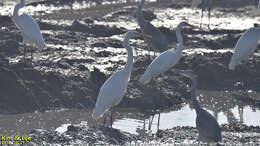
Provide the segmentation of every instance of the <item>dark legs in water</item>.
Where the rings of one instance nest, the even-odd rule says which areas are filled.
[[[107,116],[104,117],[103,125],[105,128]]]
[[[148,46],[149,59],[150,61],[151,59],[151,47]]]
[[[160,112],[159,112],[157,125],[157,132],[159,130],[160,122]]]
[[[154,118],[155,114],[151,116],[149,120],[148,130],[151,130],[151,128]],[[159,130],[160,124],[160,113],[159,111],[158,115],[157,128],[157,132]]]
[[[112,129],[113,119],[113,108],[111,108],[110,113],[110,126]],[[105,116],[104,119],[103,124],[104,128],[106,126],[107,118],[109,116]]]
[[[113,108],[111,108],[110,121],[110,125],[111,123],[110,127],[112,128],[113,122]]]
[[[154,115],[151,116],[153,117],[150,117],[149,121],[148,130],[151,130],[152,122],[153,124]]]
[[[149,59],[152,60],[154,58],[155,58],[156,54],[155,50],[152,51],[154,51],[153,54],[153,58],[151,56],[151,50],[154,48],[152,48],[148,46]]]
[[[25,64],[26,62],[26,57],[27,47],[25,43],[23,41],[23,49],[24,47],[23,52],[23,60]]]
[[[27,47],[26,44],[23,43],[24,50],[23,51],[23,59],[25,64],[27,63],[27,59],[26,56],[28,49],[27,51]],[[30,52],[31,54],[30,63],[32,66],[33,54],[33,49],[29,50],[32,52]]]
[[[31,50],[31,58],[30,62],[31,60],[31,64],[32,66],[33,56],[33,50]]]

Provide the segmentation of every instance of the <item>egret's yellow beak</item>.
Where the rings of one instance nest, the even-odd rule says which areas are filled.
[[[138,36],[146,38],[152,38],[152,36],[148,34],[140,33],[138,33]]]
[[[199,29],[199,27],[198,26],[189,24],[189,26],[193,29]]]

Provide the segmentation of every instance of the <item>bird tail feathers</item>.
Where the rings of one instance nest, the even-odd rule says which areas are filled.
[[[106,112],[103,110],[97,109],[95,108],[93,112],[92,117],[95,121],[96,120],[103,116],[103,114]]]
[[[139,81],[140,83],[145,84],[149,83],[152,78],[151,74],[150,73],[146,71],[140,78]]]
[[[229,64],[229,68],[230,70],[234,70],[236,66],[237,63],[236,62],[234,58],[232,56],[232,58]]]

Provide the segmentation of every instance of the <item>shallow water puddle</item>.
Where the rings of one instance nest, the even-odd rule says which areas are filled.
[[[19,114],[9,115],[0,115],[1,118],[0,123],[0,133],[7,135],[16,135],[27,134],[33,129],[39,129],[54,130],[60,133],[64,133],[70,124],[78,124],[83,122],[81,121],[86,121],[90,126],[97,123],[91,117],[93,109],[61,109],[63,110],[48,111],[43,113],[39,112]],[[116,108],[116,113],[114,114],[115,120],[113,123],[113,127],[121,130],[135,134],[146,134],[150,132],[155,133],[159,127],[159,129],[167,129],[178,126],[195,126],[195,120],[196,116],[195,111],[189,101],[179,110],[175,111],[168,110],[167,112],[163,111],[159,114],[149,115],[145,115],[137,111],[133,108],[129,109]],[[246,124],[247,125],[260,126],[260,121],[259,117],[260,113],[260,109],[252,106],[247,105],[247,104],[235,99],[235,97],[229,96],[231,93],[224,92],[218,91],[206,91],[202,90],[204,91],[200,91],[198,98],[200,103],[203,108],[207,110],[213,115],[214,115],[220,124],[237,122]],[[103,123],[103,119],[99,119],[98,123]],[[158,122],[158,118],[160,114],[159,125]],[[108,118],[107,121],[111,121]]]
[[[190,126],[195,127],[195,121],[196,117],[195,110],[191,109],[189,105],[185,105],[181,110],[177,111],[172,111],[168,113],[162,113],[160,114],[159,125],[159,129],[169,129],[178,126]],[[244,107],[242,113],[240,112],[239,114],[239,107],[237,106],[232,109],[230,109],[231,113],[227,114],[223,112],[217,113],[217,116],[219,124],[232,124],[228,122],[235,122],[235,121],[243,123],[247,125],[260,126],[260,119],[255,118],[260,115],[260,110],[256,110],[256,111],[248,106]],[[114,128],[120,129],[123,131],[129,132],[134,134],[138,134],[142,131],[149,131],[149,119],[143,120],[144,121],[141,120],[125,118],[126,119],[117,120],[113,125]],[[150,132],[154,133],[157,131],[159,114],[155,114],[153,119],[150,130]],[[214,112],[208,110],[210,113],[214,115]]]

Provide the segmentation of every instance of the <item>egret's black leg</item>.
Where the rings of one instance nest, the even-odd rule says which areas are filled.
[[[153,114],[151,118],[150,116],[149,123],[148,130],[151,130],[152,123],[153,123],[154,116]]]
[[[32,67],[33,55],[33,50],[31,50],[31,65]]]
[[[24,45],[24,49],[23,54],[24,52],[23,56],[24,54],[24,63],[26,63],[26,48],[27,50],[25,43]]]
[[[113,119],[113,108],[111,108],[110,120],[111,124],[110,122],[111,125],[110,125],[112,129]]]
[[[144,116],[144,121],[142,122],[144,122],[143,126],[143,130],[145,130],[146,125],[145,118]]]
[[[151,47],[148,47],[149,51],[149,60],[151,60]]]
[[[106,123],[107,116],[105,116],[104,119],[103,123],[103,127],[105,127]]]
[[[160,114],[159,112],[157,125],[157,130],[159,130],[160,124]]]
[[[154,49],[154,52],[153,57],[155,58],[156,57],[156,53]]]
[[[201,15],[201,19],[200,26],[200,30],[202,27],[202,22],[204,10],[202,8]]]
[[[162,93],[161,90],[163,89],[161,87],[162,85],[160,80],[159,90],[160,94]]]

